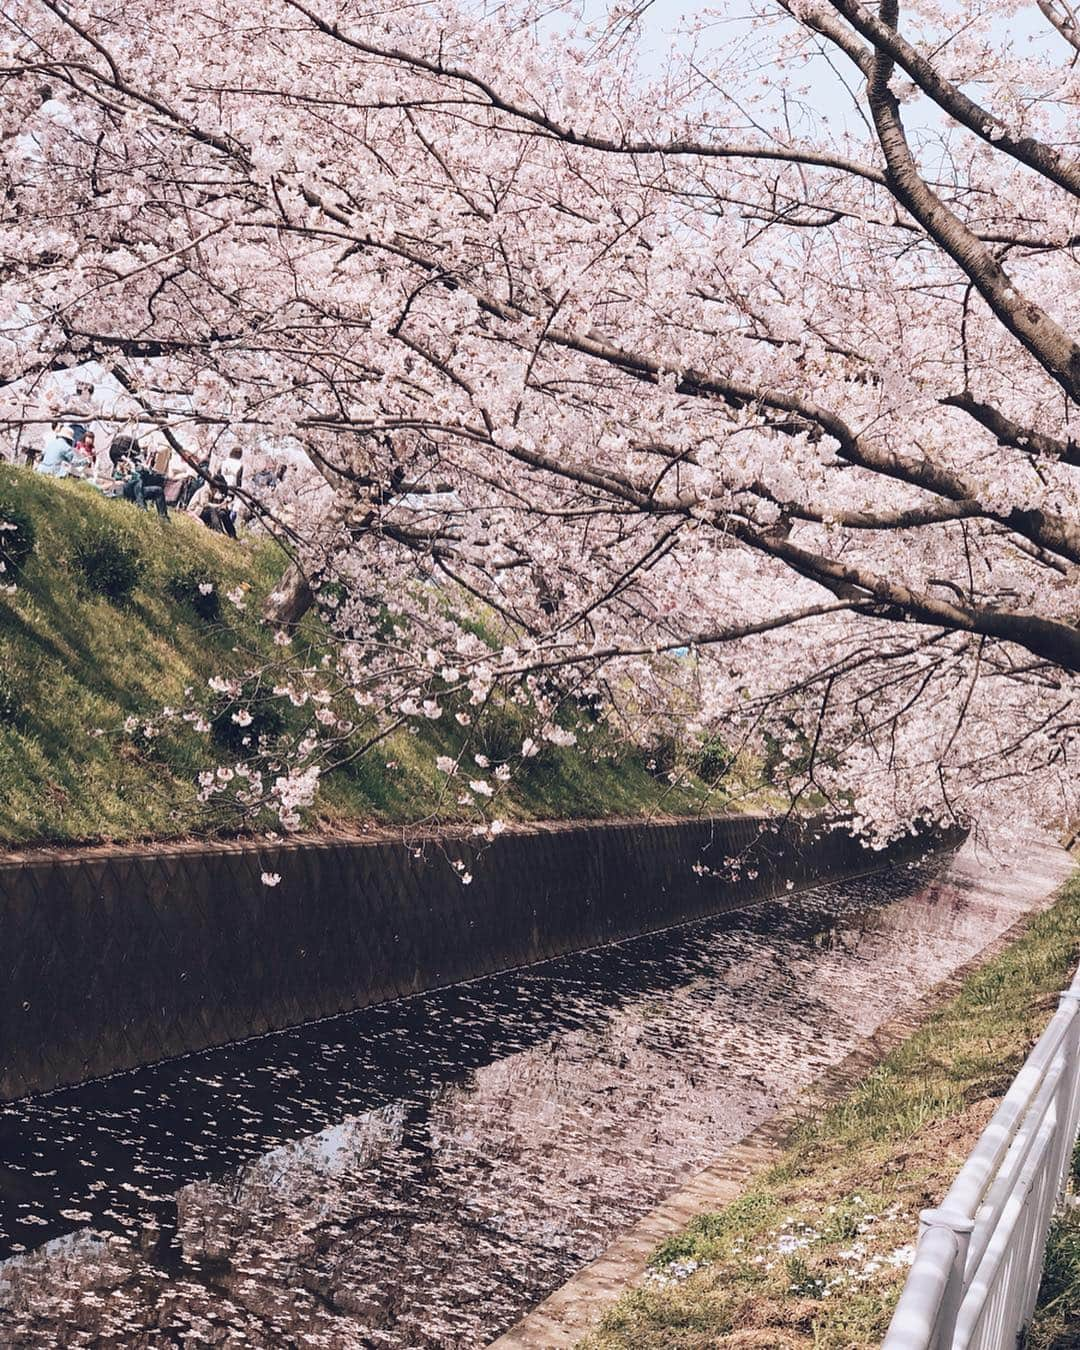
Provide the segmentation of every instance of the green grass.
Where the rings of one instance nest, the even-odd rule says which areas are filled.
[[[1080,1344],[1080,1208],[1071,1207],[1053,1224],[1047,1246],[1045,1265],[1036,1318],[1027,1341],[1026,1350],[1065,1350]],[[1073,1200],[1080,1191],[1080,1143],[1073,1156]]]
[[[906,1275],[905,1248],[915,1240],[919,1209],[938,1203],[1056,1005],[1058,991],[1068,984],[1080,953],[1080,881],[1078,877],[1065,886],[1055,906],[1034,920],[1020,941],[966,980],[960,993],[863,1079],[845,1099],[810,1117],[789,1140],[781,1159],[723,1212],[702,1215],[655,1252],[645,1285],[624,1295],[605,1315],[597,1331],[582,1343],[583,1350],[698,1350],[708,1347],[840,1350],[879,1346]],[[1065,1350],[1080,1343],[1080,1217],[1073,1211],[1054,1227],[1030,1350]]]
[[[154,717],[165,705],[182,705],[188,688],[204,699],[211,675],[236,675],[274,657],[272,637],[257,617],[280,572],[283,558],[271,542],[253,536],[236,543],[179,514],[165,522],[124,502],[107,501],[85,483],[55,481],[19,468],[0,467],[0,497],[17,502],[33,519],[38,541],[13,594],[0,593],[0,845],[58,842],[122,841],[227,832],[238,824],[222,806],[211,810],[197,800],[197,773],[222,761],[223,753],[187,727],[151,738],[124,733],[125,721]],[[765,800],[746,773],[734,775],[714,794],[693,778],[677,789],[647,769],[648,755],[638,747],[616,743],[607,730],[592,728],[586,713],[574,712],[586,754],[546,746],[542,755],[523,764],[494,807],[507,820],[682,814],[733,809],[733,792],[760,806]],[[521,710],[509,702],[493,707],[482,725],[465,733],[450,717],[390,736],[369,753],[327,776],[305,826],[326,829],[409,822],[445,823],[462,815],[435,764],[438,754],[458,754],[471,733],[467,754],[516,750],[530,729]],[[102,531],[119,532],[137,555],[142,571],[129,603],[118,604],[89,590],[76,562],[79,539]],[[212,577],[219,591],[249,587],[244,611],[223,602],[219,621],[208,621],[172,596],[179,576],[193,570]],[[291,650],[319,655],[322,635],[316,619],[307,619]],[[484,615],[469,618],[483,632]]]

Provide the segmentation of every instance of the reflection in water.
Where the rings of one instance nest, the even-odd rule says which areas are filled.
[[[887,1018],[1014,921],[1018,906],[919,871],[899,870],[340,1018],[0,1109],[0,1327],[0,1344],[11,1348],[55,1346],[479,1347],[604,1249],[617,1234]]]

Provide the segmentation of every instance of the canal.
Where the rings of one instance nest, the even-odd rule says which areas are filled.
[[[6,1347],[101,1346],[317,1347],[332,1350],[482,1347],[593,1258],[622,1231],[880,1025],[977,952],[1043,897],[1029,887],[982,884],[979,865],[907,868],[787,896],[749,909],[0,1108],[0,1344]]]

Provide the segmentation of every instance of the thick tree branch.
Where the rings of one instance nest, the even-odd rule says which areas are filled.
[[[1063,156],[1057,149],[1031,136],[1015,136],[1002,120],[974,102],[903,38],[896,30],[896,5],[883,5],[878,18],[857,0],[827,0],[876,50],[881,69],[896,62],[941,109],[985,142],[1006,153],[1072,194],[1080,196],[1080,164]]]
[[[977,400],[968,392],[945,397],[940,401],[945,405],[961,409],[991,432],[1001,444],[1017,449],[1026,454],[1038,456],[1075,467],[1080,467],[1080,442],[1073,440],[1063,441],[1028,428],[1006,416],[990,404]]]
[[[1080,345],[1036,303],[1021,293],[1010,277],[972,231],[934,194],[919,173],[906,138],[896,98],[889,89],[893,60],[890,48],[882,46],[875,56],[867,93],[870,109],[885,158],[890,191],[966,274],[999,320],[1032,354],[1073,400],[1080,402]],[[898,11],[897,0],[883,0],[881,11],[887,32],[894,28]],[[834,0],[838,7],[850,8],[849,0]]]
[[[831,559],[804,549],[782,538],[718,519],[717,528],[733,529],[748,546],[775,557],[848,600],[860,595],[896,609],[915,621],[956,631],[969,632],[1013,643],[1070,671],[1080,672],[1080,627],[1028,613],[945,601],[861,567]]]

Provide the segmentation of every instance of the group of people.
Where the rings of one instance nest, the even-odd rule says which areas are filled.
[[[96,468],[96,455],[95,436],[93,432],[79,425],[56,423],[35,466],[39,472],[58,477],[70,477],[88,478],[93,476]]]
[[[244,467],[242,450],[236,446],[214,471],[208,458],[195,464],[175,451],[162,462],[148,453],[133,436],[115,436],[108,451],[109,468],[100,471],[94,431],[76,422],[56,422],[39,456],[29,460],[38,472],[55,477],[83,478],[108,495],[121,497],[146,510],[152,503],[161,517],[168,519],[170,505],[200,519],[207,528],[236,537],[235,493],[243,484]]]

